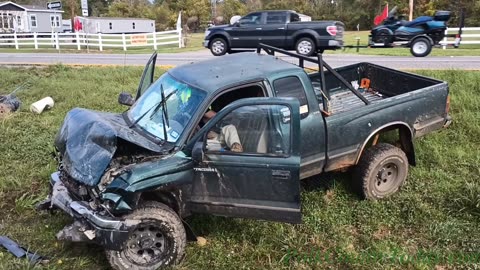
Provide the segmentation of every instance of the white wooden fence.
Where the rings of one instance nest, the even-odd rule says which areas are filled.
[[[480,27],[465,27],[462,29],[463,31],[461,36],[462,38],[460,45],[473,44],[480,44]],[[445,50],[448,44],[449,45],[455,44],[455,39],[452,40],[445,37],[443,41],[440,43]],[[453,34],[458,33],[459,29],[460,28],[447,28],[445,31],[446,36],[449,31],[451,35],[453,32]],[[471,34],[471,32],[476,32],[478,33]],[[477,39],[472,39],[475,38]]]
[[[176,30],[150,33],[126,34],[94,34],[77,32],[73,33],[22,33],[0,34],[0,48],[10,47],[15,49],[32,48],[36,49],[43,48],[54,48],[58,50],[65,48],[81,50],[82,49],[97,49],[102,52],[105,48],[122,48],[125,52],[128,48],[141,47],[152,47],[156,50],[160,46],[177,44],[179,48],[183,47],[182,30],[177,28]]]

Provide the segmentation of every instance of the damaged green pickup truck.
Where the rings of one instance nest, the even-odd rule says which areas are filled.
[[[407,179],[408,165],[415,165],[414,138],[446,126],[450,123],[448,85],[444,82],[367,63],[361,63],[334,69],[324,62],[320,54],[314,59],[261,44],[257,53],[240,53],[176,67],[166,72],[154,81],[155,53],[147,64],[135,98],[124,93],[120,95],[119,102],[132,107],[122,114],[106,113],[76,108],[68,113],[55,141],[60,167],[51,177],[52,192],[47,200],[38,206],[42,209],[60,209],[74,218],[73,224],[67,226],[56,235],[60,240],[96,242],[104,247],[111,266],[116,269],[153,269],[178,263],[183,259],[188,234],[195,235],[183,218],[198,213],[296,223],[301,223],[300,180],[320,173],[354,167],[354,181],[365,199],[380,199],[395,193]],[[397,131],[398,147],[378,141],[379,135],[389,131]],[[277,57],[275,53],[285,54],[299,61],[296,66]],[[303,67],[307,61],[319,66],[317,72],[307,73]],[[211,120],[205,120],[210,111],[217,112]]]

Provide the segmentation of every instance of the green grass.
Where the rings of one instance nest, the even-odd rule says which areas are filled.
[[[316,269],[320,268],[341,269],[434,269],[455,269],[480,269],[480,258],[473,258],[477,264],[448,263],[448,255],[469,254],[480,251],[480,155],[478,149],[480,142],[480,71],[419,71],[418,73],[450,82],[453,124],[447,129],[416,140],[417,167],[412,167],[406,185],[401,192],[388,199],[376,202],[362,201],[352,190],[349,174],[333,174],[320,179],[307,179],[302,196],[303,224],[293,225],[234,218],[226,218],[201,215],[190,218],[190,223],[196,232],[207,239],[207,246],[201,247],[193,243],[188,244],[186,258],[177,269]],[[0,121],[0,235],[7,235],[28,248],[52,259],[43,269],[106,269],[108,265],[101,249],[92,245],[57,242],[54,234],[71,220],[64,214],[37,213],[32,207],[47,195],[49,174],[57,167],[51,155],[54,137],[67,111],[75,107],[118,112],[126,109],[116,103],[118,93],[123,90],[134,91],[141,72],[140,68],[112,68],[51,66],[39,69],[0,69],[2,80],[0,93],[4,93],[26,80],[32,80],[33,87],[18,94],[23,103],[20,111]],[[46,96],[52,96],[56,103],[54,108],[40,115],[34,115],[28,111],[29,104]],[[29,264],[0,249],[0,269],[27,269]],[[308,261],[318,254],[329,254],[332,263]],[[362,257],[364,261],[353,261],[352,256]],[[428,253],[429,257],[421,256],[421,252]],[[406,260],[416,255],[418,259]],[[435,253],[440,259],[434,260]]]
[[[345,48],[341,50],[333,51],[326,51],[327,54],[346,54],[374,55],[395,56],[411,56],[410,49],[408,48],[396,47],[398,48],[360,48],[358,53],[356,48]],[[470,45],[462,45],[456,49],[450,46],[445,51],[442,47],[434,48],[429,56],[480,56],[480,44],[476,45],[468,44]],[[368,37],[371,31],[346,31],[344,37],[344,45],[357,45],[357,37],[359,37],[360,45],[364,46],[368,45]],[[476,32],[463,32],[470,34],[476,34]],[[466,38],[463,40],[471,40],[471,38]],[[478,40],[480,38],[473,38],[475,40]]]
[[[81,50],[77,50],[76,46],[60,46],[60,50],[55,49],[53,45],[49,46],[43,45],[37,50],[32,46],[28,45],[20,46],[20,50],[16,50],[12,44],[11,48],[0,47],[0,53],[99,53],[106,54],[119,53],[136,54],[151,53],[153,49],[153,44],[150,40],[148,44],[152,43],[147,47],[135,47],[127,48],[127,52],[120,48],[114,48],[104,47],[103,51],[99,51],[98,46],[97,46],[86,49],[83,45]],[[199,50],[203,48],[204,33],[195,33],[187,35],[184,48],[178,48],[178,44],[158,45],[157,50],[158,53],[175,53],[193,51]],[[106,37],[103,39],[113,39],[108,43],[121,45],[122,44],[121,40],[116,41],[111,37]],[[160,40],[157,42],[167,42],[174,41],[174,39],[168,39],[164,40]],[[99,44],[95,40],[92,44]]]

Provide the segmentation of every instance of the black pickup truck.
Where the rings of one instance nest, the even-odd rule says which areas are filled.
[[[261,43],[289,50],[295,49],[298,54],[309,56],[328,49],[337,49],[343,46],[344,23],[337,21],[310,21],[304,22],[300,21],[300,15],[294,11],[271,11],[261,11],[250,13],[231,25],[223,25],[212,27],[206,30],[204,44],[205,47],[210,49],[213,55],[219,56],[229,52],[233,49],[246,48],[255,48]]]
[[[268,54],[283,53],[299,59],[298,66],[271,55],[244,52],[172,68],[154,82],[155,54],[147,65],[137,92],[136,101],[131,97],[118,99],[123,104],[132,106],[122,114],[101,112],[76,108],[68,113],[56,139],[60,162],[58,171],[51,175],[52,192],[50,198],[38,207],[46,209],[59,208],[74,218],[74,223],[64,228],[57,236],[61,240],[94,242],[105,247],[111,266],[116,269],[155,269],[180,262],[185,252],[187,232],[191,236],[192,230],[184,220],[192,214],[199,213],[297,223],[301,222],[300,180],[321,173],[354,167],[354,183],[364,198],[375,200],[390,196],[401,188],[408,175],[409,164],[415,165],[414,139],[449,125],[449,90],[446,82],[366,63],[360,63],[334,69],[324,62],[320,54],[314,59],[263,45]],[[303,67],[306,60],[318,64],[319,72],[307,73]],[[236,151],[226,143],[228,136],[244,148]],[[223,141],[210,136],[212,132],[222,133],[228,128]],[[210,109],[218,113],[206,123],[203,119]],[[384,133],[395,135],[391,144],[385,143]]]

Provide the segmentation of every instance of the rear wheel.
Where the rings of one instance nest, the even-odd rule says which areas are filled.
[[[411,54],[415,56],[416,57],[424,57],[430,54],[431,50],[432,50],[432,46],[430,42],[427,38],[422,37],[418,37],[420,38],[416,38],[410,45],[410,48]]]
[[[305,37],[303,37],[298,40],[295,47],[298,54],[306,56],[310,56],[314,54],[316,51],[316,46],[314,42],[311,38]]]
[[[164,204],[153,202],[147,202],[140,208],[125,217],[125,219],[140,220],[140,223],[133,227],[129,233],[129,238],[124,242],[121,251],[106,250],[107,256],[112,268],[121,270],[126,269],[138,269],[143,270],[152,269],[156,269],[179,263],[182,259],[184,254],[186,243],[186,234],[181,220],[175,212]]]
[[[226,54],[228,51],[228,45],[225,39],[223,38],[215,38],[210,42],[210,46],[209,46],[211,51],[214,56],[220,56]]]
[[[355,169],[354,176],[354,181],[359,184],[361,193],[365,199],[370,199],[372,200],[385,198],[397,192],[404,183],[408,174],[408,160],[404,152],[400,149],[392,145],[384,143],[381,143],[366,150]]]

